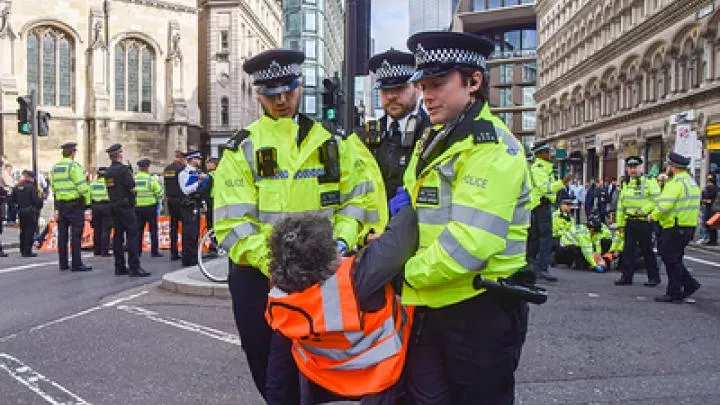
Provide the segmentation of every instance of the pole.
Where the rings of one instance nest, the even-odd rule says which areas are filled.
[[[30,94],[31,98],[31,118],[32,135],[31,133],[32,141],[32,168],[35,173],[37,173],[37,140],[38,130],[37,97],[37,93],[35,89],[33,89]]]
[[[346,0],[345,16],[344,53],[345,86],[344,87],[345,97],[344,114],[344,128],[346,137],[354,131],[354,115],[355,69],[355,57],[354,48],[356,32],[356,28],[357,0]]]

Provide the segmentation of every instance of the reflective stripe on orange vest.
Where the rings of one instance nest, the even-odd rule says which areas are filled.
[[[351,277],[355,258],[345,258],[332,277],[303,291],[289,294],[277,288],[270,290],[266,317],[272,329],[291,339],[293,343],[292,354],[301,372],[315,383],[337,394],[348,397],[359,397],[381,392],[393,386],[399,379],[402,371],[410,333],[412,309],[401,306],[390,285],[385,286],[385,304],[380,310],[370,313],[360,312]]]

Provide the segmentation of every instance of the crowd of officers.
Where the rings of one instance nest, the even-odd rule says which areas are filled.
[[[208,175],[200,172],[201,154],[195,150],[185,153],[175,151],[175,160],[164,170],[164,188],[157,176],[150,174],[151,161],[145,158],[137,162],[138,172],[133,174],[132,166],[124,162],[122,145],[115,144],[106,149],[111,165],[98,168],[96,179],[88,184],[83,168],[75,159],[77,143],[67,143],[61,146],[63,158],[53,166],[50,177],[55,201],[55,217],[57,228],[57,245],[60,271],[69,270],[76,272],[91,271],[91,267],[82,262],[81,248],[86,210],[91,208],[91,225],[93,229],[93,248],[95,256],[114,257],[114,271],[116,275],[128,275],[132,277],[143,277],[151,275],[141,267],[140,260],[146,225],[150,234],[150,256],[163,257],[159,249],[158,218],[165,196],[170,217],[171,261],[181,260],[184,266],[197,265],[197,245],[200,229],[200,217],[206,206],[211,206],[212,172]],[[23,243],[24,222],[37,229],[37,214],[42,206],[42,199],[31,203],[20,203],[19,207],[29,207],[26,215],[21,208],[21,252],[32,256],[32,235]],[[182,257],[178,252],[178,222],[182,222]],[[26,172],[27,183],[31,189],[32,172]],[[215,161],[209,158],[205,165],[214,169]],[[19,199],[32,197],[17,193]],[[68,258],[68,241],[72,257]],[[30,223],[31,212],[35,222]]]

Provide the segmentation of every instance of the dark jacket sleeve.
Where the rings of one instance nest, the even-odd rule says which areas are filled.
[[[43,201],[37,190],[33,189],[32,196],[32,202],[33,206],[39,210],[41,210],[43,206]]]
[[[358,254],[353,278],[356,292],[362,311],[371,312],[380,308],[384,303],[384,286],[403,271],[405,263],[416,252],[418,245],[419,233],[416,213],[410,206],[402,210],[390,221],[385,232],[377,239],[369,243],[367,247]]]

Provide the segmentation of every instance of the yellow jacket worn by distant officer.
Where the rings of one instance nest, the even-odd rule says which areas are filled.
[[[657,219],[661,227],[665,229],[676,227],[696,227],[699,213],[701,196],[699,188],[694,179],[686,172],[681,172],[674,175],[671,179],[667,181],[660,196],[658,197],[656,206],[652,214],[653,218]]]
[[[228,143],[214,177],[214,229],[218,239],[234,263],[256,267],[267,276],[269,262],[267,241],[273,224],[290,214],[306,212],[321,214],[333,219],[335,239],[343,240],[350,248],[361,242],[371,229],[382,232],[388,220],[387,203],[381,174],[373,157],[357,137],[342,138],[333,136],[319,124],[300,114],[297,123],[291,118],[274,119],[265,115],[232,138]],[[294,134],[303,134],[299,148]]]
[[[56,201],[70,201],[82,198],[87,206],[91,201],[90,189],[87,183],[82,165],[69,158],[63,158],[53,166],[50,177],[52,191]]]
[[[628,183],[624,184],[619,194],[616,217],[616,223],[618,227],[625,227],[627,219],[633,219],[646,221],[648,215],[655,209],[655,201],[660,194],[660,188],[656,181],[640,176],[635,179],[631,179]]]
[[[557,179],[553,171],[553,164],[541,158],[536,158],[530,170],[531,175],[532,187],[531,197],[532,197],[532,208],[533,208],[540,204],[542,197],[546,198],[551,202],[555,202],[558,193],[563,187],[563,182],[561,179]]]
[[[552,221],[553,234],[553,238],[559,238],[566,232],[574,228],[575,226],[575,221],[573,215],[570,213],[564,213],[561,209],[557,209],[557,210],[553,212]]]
[[[501,120],[491,113],[487,104],[477,102],[465,113],[464,117],[450,133],[447,140],[448,148],[437,153],[427,152],[432,135],[443,128],[428,130],[416,147],[404,177],[404,184],[417,211],[420,232],[418,252],[405,264],[405,284],[402,294],[404,304],[421,305],[437,308],[466,300],[485,291],[473,289],[473,279],[478,274],[491,281],[511,275],[525,266],[525,248],[530,215],[530,202],[529,175],[523,148]]]
[[[109,202],[109,198],[104,178],[99,178],[94,181],[90,184],[91,192],[91,200],[93,203],[98,202]]]
[[[135,176],[136,203],[136,207],[144,207],[157,205],[157,202],[163,198],[163,191],[162,187],[157,179],[146,172],[140,171]]]

